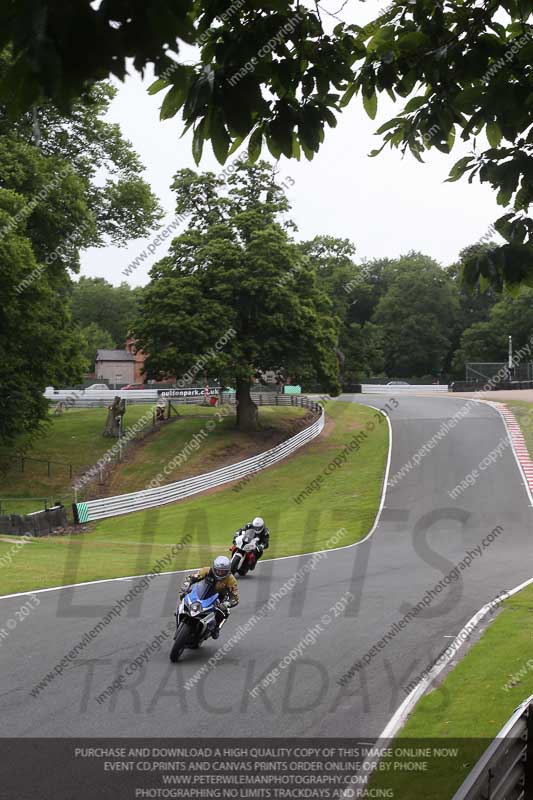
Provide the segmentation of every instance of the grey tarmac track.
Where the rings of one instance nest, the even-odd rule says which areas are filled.
[[[222,736],[325,737],[378,736],[407,693],[402,688],[427,667],[483,604],[533,575],[533,513],[511,449],[505,449],[495,465],[484,471],[478,482],[454,501],[447,494],[497,446],[505,432],[501,418],[491,407],[476,403],[469,415],[396,485],[387,487],[383,512],[373,535],[363,544],[330,552],[294,591],[286,595],[260,625],[256,625],[190,692],[183,685],[217,650],[214,641],[186,654],[178,665],[169,663],[170,638],[145,666],[106,702],[98,704],[95,699],[154,638],[172,617],[174,591],[182,575],[163,575],[153,581],[133,615],[114,620],[67,669],[34,698],[29,691],[136,581],[121,580],[76,588],[67,596],[66,590],[39,594],[40,605],[0,642],[0,735],[61,737],[134,736]],[[466,400],[401,395],[398,408],[392,411],[391,478]],[[241,602],[219,639],[219,646],[309,560],[309,555],[262,563],[251,577],[241,581]],[[504,530],[461,574],[461,580],[447,586],[415,620],[399,631],[379,653],[342,688],[338,681],[390,628],[492,531],[500,527]],[[317,640],[282,670],[278,680],[253,699],[248,692],[290,652],[327,611],[331,612]],[[0,630],[28,598],[0,598]],[[354,596],[347,613],[335,619],[331,608],[348,592]],[[387,395],[350,397],[355,402],[383,407],[391,400]],[[357,469],[356,457],[343,469]]]

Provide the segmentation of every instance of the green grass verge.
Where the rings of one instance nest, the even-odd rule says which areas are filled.
[[[388,449],[388,427],[382,416],[372,409],[355,404],[332,401],[327,405],[328,425],[321,437],[279,465],[254,476],[239,491],[233,486],[153,510],[109,519],[95,525],[92,532],[80,535],[40,539],[19,551],[11,567],[2,569],[1,594],[31,589],[149,572],[158,558],[162,557],[189,532],[193,535],[193,542],[173,559],[168,569],[190,568],[209,562],[214,555],[226,551],[236,528],[258,514],[264,516],[272,532],[269,558],[323,549],[334,533],[344,526],[346,533],[337,544],[345,545],[363,538],[372,526],[378,509]],[[340,467],[324,478],[319,489],[298,505],[293,499],[324,471],[332,461],[357,436],[362,439],[359,449],[354,448]],[[0,557],[10,549],[10,544],[0,540]],[[373,431],[366,433],[366,425],[373,425]]]
[[[531,630],[533,619],[533,585],[504,602],[501,611],[479,640],[440,685],[422,698],[395,741],[393,746],[400,746],[405,739],[415,740],[440,739],[439,745],[467,739],[460,764],[450,771],[448,761],[436,761],[428,772],[414,775],[399,774],[392,777],[376,776],[372,782],[373,788],[394,788],[396,798],[430,797],[434,800],[449,800],[464,780],[486,748],[488,739],[494,738],[522,700],[533,693],[533,659],[526,665],[531,656]]]

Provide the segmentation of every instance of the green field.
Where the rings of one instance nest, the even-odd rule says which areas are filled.
[[[361,539],[372,526],[378,508],[388,449],[388,427],[382,416],[372,409],[355,404],[332,401],[327,406],[328,424],[320,438],[280,464],[256,475],[238,492],[231,486],[154,510],[108,519],[94,525],[90,533],[41,539],[19,551],[12,567],[2,570],[1,594],[104,578],[145,573],[189,532],[193,535],[193,542],[174,559],[168,569],[190,568],[209,562],[214,555],[226,551],[237,527],[259,514],[264,516],[272,532],[269,558],[323,549],[333,534],[343,527],[347,530],[337,543],[343,546]],[[299,504],[292,499],[305,489],[357,435],[361,440],[358,449],[354,448],[340,467],[324,478],[320,487]],[[10,544],[0,540],[0,557],[9,550]],[[373,426],[372,432],[365,433],[366,424]]]
[[[54,499],[68,505],[73,501],[72,485],[76,476],[91,468],[117,440],[102,436],[107,414],[107,408],[79,409],[71,408],[59,416],[51,415],[51,424],[44,437],[36,439],[33,448],[25,454],[33,458],[73,464],[73,480],[69,476],[69,469],[58,464],[51,464],[49,477],[47,464],[25,460],[23,473],[19,458],[0,484],[0,500],[3,513],[26,513],[43,509],[45,498],[50,505]],[[144,488],[147,482],[217,413],[217,409],[198,405],[179,405],[180,418],[152,432],[139,444],[134,443],[127,451],[126,459],[115,471],[106,489],[106,494],[118,494]],[[296,419],[304,416],[305,410],[298,407],[262,407],[259,415],[264,429],[258,436],[248,437],[233,430],[234,414],[222,419],[203,443],[201,450],[192,453],[184,465],[171,471],[165,478],[167,482],[211,469],[213,462],[239,461],[241,450],[247,456],[272,446],[270,439],[274,436],[276,442],[290,435]],[[126,437],[128,429],[153,409],[153,404],[127,405],[124,433]],[[151,431],[151,421],[141,429]],[[83,499],[83,490],[77,498]]]

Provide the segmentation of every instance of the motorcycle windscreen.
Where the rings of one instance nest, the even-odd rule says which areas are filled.
[[[189,595],[192,602],[196,601],[200,601],[203,607],[207,609],[213,605],[218,599],[218,593],[214,591],[213,583],[205,579],[193,585]]]

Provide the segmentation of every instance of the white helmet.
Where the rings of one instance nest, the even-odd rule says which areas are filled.
[[[258,534],[262,533],[265,527],[265,523],[262,517],[257,517],[253,519],[252,525],[254,529],[254,531]]]
[[[231,568],[229,559],[225,556],[217,556],[213,562],[212,569],[214,576],[218,579],[222,579],[226,577],[230,574]]]

